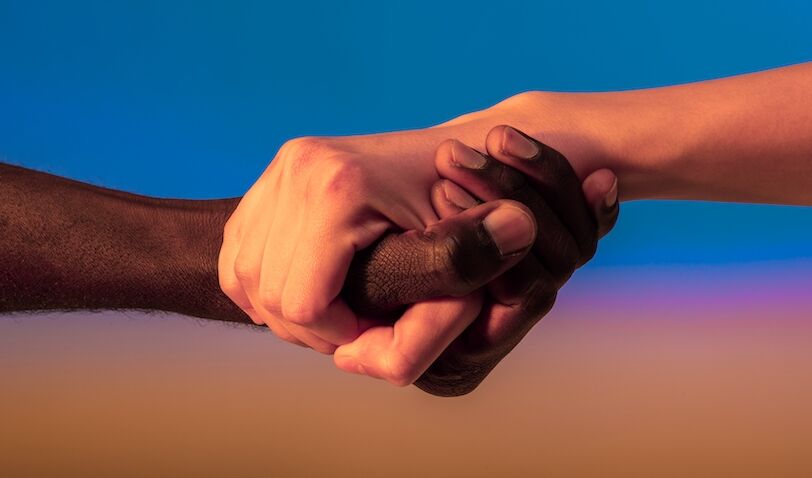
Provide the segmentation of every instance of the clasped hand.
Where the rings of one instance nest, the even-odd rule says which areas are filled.
[[[618,214],[616,176],[604,168],[580,178],[562,153],[511,126],[493,126],[502,104],[487,112],[471,115],[425,130],[341,138],[300,138],[286,143],[228,220],[218,264],[221,289],[257,323],[267,325],[280,339],[332,355],[339,369],[378,378],[400,386],[413,384],[435,395],[452,396],[470,393],[552,307],[558,291],[576,269],[594,256],[598,239],[612,229]],[[373,283],[362,284],[362,290],[344,288],[353,258],[367,251],[385,235],[393,231]],[[410,303],[394,321],[357,310],[347,302],[359,297]]]

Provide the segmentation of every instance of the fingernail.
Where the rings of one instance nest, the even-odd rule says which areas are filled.
[[[447,201],[462,209],[468,209],[477,205],[478,201],[456,184],[447,180],[442,184],[444,194]]]
[[[618,197],[618,182],[617,178],[615,178],[612,186],[607,194],[605,198],[605,205],[607,209],[611,209],[616,205]]]
[[[539,151],[537,145],[511,127],[505,127],[503,134],[503,141],[502,150],[505,154],[522,159],[531,159],[537,156]]]
[[[457,141],[454,141],[452,145],[452,160],[456,165],[472,169],[480,169],[484,167],[486,163],[486,159],[480,154],[472,149]]]
[[[486,229],[493,239],[503,256],[508,255],[526,248],[535,240],[535,229],[533,220],[529,215],[519,208],[512,206],[501,206],[486,216],[483,222]]]

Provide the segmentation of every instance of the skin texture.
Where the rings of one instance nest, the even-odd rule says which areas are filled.
[[[267,170],[232,212],[235,200],[207,204],[156,200],[107,191],[82,198],[77,185],[51,188],[55,183],[20,186],[20,173],[4,168],[3,241],[2,310],[93,308],[149,308],[238,321],[247,315],[253,323],[266,324],[285,340],[335,354],[336,364],[345,370],[368,374],[402,385],[416,378],[423,367],[433,366],[435,378],[418,384],[435,394],[462,394],[478,382],[459,383],[460,370],[480,380],[511,346],[493,344],[491,355],[476,363],[465,358],[478,354],[443,352],[472,329],[491,330],[481,315],[503,291],[501,277],[482,291],[472,292],[481,282],[526,269],[535,276],[529,253],[551,274],[548,281],[558,285],[591,250],[576,232],[588,230],[565,218],[582,217],[545,188],[563,181],[544,182],[513,155],[492,148],[487,131],[506,122],[563,154],[583,183],[583,194],[592,211],[605,199],[670,198],[798,204],[812,204],[810,162],[812,155],[812,65],[804,64],[755,74],[673,87],[614,93],[571,94],[530,92],[426,130],[343,138],[300,138],[287,143]],[[501,172],[490,187],[478,186],[476,176],[451,168],[437,149],[449,137],[527,175],[552,212],[545,213],[526,195],[517,203],[500,182],[512,174]],[[407,278],[407,270],[435,280],[423,288],[393,286],[390,279],[375,279],[378,289],[352,286],[341,295],[345,277],[376,270],[360,264],[358,273],[349,270],[356,253],[378,242],[385,233],[408,231],[400,239],[400,253],[381,255],[393,277]],[[528,245],[506,254],[501,248],[498,262],[482,228],[489,215],[508,211],[533,218],[531,231],[510,238]],[[408,341],[395,340],[395,327],[388,328],[350,309],[344,296],[360,306],[400,312],[398,300],[415,300],[398,321]],[[202,259],[219,240],[219,233],[204,232],[227,216],[217,266],[219,286],[246,314],[240,314],[219,295],[211,294],[211,264]],[[477,236],[490,271],[471,273],[462,257],[481,257],[447,245],[468,243],[456,240],[454,229]],[[469,203],[450,216],[455,210],[437,198],[441,186],[445,197],[465,198],[464,193],[449,194],[440,178],[448,177],[479,199],[507,198],[476,207]],[[575,245],[549,258],[542,251],[562,245],[536,232],[548,230],[546,221],[567,231]],[[421,252],[431,265],[407,262]],[[607,168],[618,174],[620,187],[607,179]],[[420,296],[442,293],[453,297],[419,300]],[[175,291],[179,283],[195,283],[195,287]],[[88,203],[99,204],[100,211],[85,211]],[[385,292],[374,299],[364,298],[376,290]],[[448,277],[460,279],[443,289]],[[366,361],[377,354],[386,361]]]
[[[660,88],[608,93],[533,93],[526,95],[527,108],[536,112],[537,124],[524,131],[561,152],[569,159],[580,178],[600,168],[612,169],[619,177],[621,200],[644,199],[678,199],[800,205],[812,205],[812,167],[812,62],[798,65],[714,80]]]
[[[558,290],[579,266],[591,259],[595,252],[599,236],[612,228],[618,216],[617,201],[608,206],[605,199],[617,196],[616,177],[606,169],[592,174],[586,189],[596,193],[590,207],[585,199],[580,182],[567,161],[560,153],[506,126],[499,126],[489,132],[486,142],[489,154],[484,155],[454,140],[443,142],[436,152],[435,164],[443,179],[433,187],[432,202],[441,218],[460,218],[501,200],[521,201],[533,216],[539,232],[530,250],[522,254],[516,265],[473,294],[465,295],[464,291],[443,291],[460,299],[451,303],[444,301],[432,304],[459,310],[459,320],[444,320],[438,316],[415,319],[412,311],[423,304],[411,307],[396,323],[378,325],[363,332],[354,342],[336,349],[335,362],[344,370],[385,379],[396,384],[414,383],[423,390],[436,395],[455,396],[471,392],[553,306]],[[460,264],[482,264],[492,260],[461,241],[451,240]],[[375,285],[370,295],[382,294],[391,299],[391,287]],[[451,282],[482,284],[475,272],[467,274],[468,280]],[[475,157],[476,168],[461,165],[460,157]],[[477,206],[477,200],[459,186],[464,186],[478,198],[490,202]],[[448,188],[455,188],[455,195],[448,194]],[[382,255],[372,248],[372,257]],[[407,300],[418,301],[419,297],[410,296]],[[454,270],[464,271],[464,265]],[[455,204],[450,197],[463,205]]]
[[[137,309],[160,310],[225,321],[246,323],[251,320],[220,291],[216,274],[216,258],[222,235],[222,227],[240,198],[206,201],[168,200],[145,197],[97,187],[71,180],[0,163],[0,312],[43,310],[106,309]]]
[[[219,287],[216,263],[225,222],[236,207],[239,198],[200,201],[151,198],[103,188],[15,166],[0,163],[0,313],[43,310],[118,309],[164,310],[202,318],[253,324],[249,317],[223,294]],[[452,294],[467,296],[517,263],[531,247],[532,239],[521,251],[503,256],[483,228],[483,219],[492,212],[505,207],[505,201],[493,201],[435,223],[430,230],[391,235],[374,248],[379,257],[357,260],[353,269],[357,271],[347,283],[359,301],[379,310],[387,306],[401,307],[412,300],[425,300]],[[432,300],[437,309],[474,315],[477,304],[452,298]],[[371,293],[380,283],[388,283],[395,296],[389,303]],[[431,340],[415,340],[414,346],[435,345]],[[448,395],[450,388],[433,388],[433,393]],[[448,248],[449,240],[454,244],[465,244],[465,248]],[[472,257],[492,259],[473,262],[464,259]],[[511,209],[525,208],[513,202]]]
[[[335,353],[339,346],[351,344],[379,322],[352,310],[341,293],[355,254],[375,243],[387,232],[428,231],[438,237],[435,226],[440,219],[431,201],[431,188],[441,178],[434,164],[436,149],[451,137],[485,152],[487,132],[509,117],[515,126],[532,123],[531,97],[519,96],[505,101],[485,111],[467,115],[430,129],[354,137],[300,138],[286,143],[247,194],[227,223],[219,263],[220,282],[224,292],[258,324],[265,324],[284,340],[325,353]],[[412,383],[455,338],[480,314],[477,306],[457,296],[457,300],[419,301],[404,311],[396,323],[405,331],[395,336],[376,328],[379,340],[363,341],[333,357],[337,366],[345,371],[365,373],[400,386]],[[365,348],[389,351],[375,364],[355,357]],[[592,195],[600,202],[611,185],[595,180],[584,183],[606,188]],[[523,204],[511,202],[502,205],[535,217]],[[535,225],[523,238],[527,246],[535,241]],[[503,259],[520,261],[521,257],[507,253]],[[485,216],[468,216],[471,221],[485,220]],[[491,213],[483,209],[471,212],[475,215]],[[584,201],[580,190],[573,200]],[[517,228],[504,224],[505,231]]]
[[[422,130],[343,138],[304,138],[288,142],[243,200],[227,226],[219,266],[222,289],[258,323],[266,323],[286,340],[329,353],[343,346],[334,356],[339,368],[382,378],[396,384],[406,384],[437,350],[437,346],[420,349],[420,358],[408,355],[390,330],[378,333],[377,347],[362,338],[371,324],[351,313],[339,293],[355,253],[376,242],[386,231],[425,230],[444,215],[423,191],[449,170],[432,168],[435,149],[448,138],[501,159],[484,142],[490,128],[508,123],[564,155],[585,186],[586,198],[594,198],[587,185],[603,183],[590,175],[608,169],[619,176],[618,193],[622,199],[671,198],[799,204],[811,204],[809,163],[812,156],[812,65],[804,64],[760,73],[672,87],[612,93],[522,93],[489,108]],[[432,328],[454,329],[453,333],[434,335],[440,345],[461,330],[457,324],[474,322],[476,307],[459,301],[419,303],[405,312],[426,327],[401,336],[430,337]],[[362,360],[365,348],[388,357],[381,363]],[[566,262],[545,264],[558,274],[567,273]],[[472,190],[473,194],[492,199],[496,191]],[[317,276],[313,271],[326,263],[327,275]],[[506,163],[526,173],[518,163]]]

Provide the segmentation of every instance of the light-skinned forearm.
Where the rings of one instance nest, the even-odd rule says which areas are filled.
[[[682,199],[812,205],[812,62],[799,65],[721,79],[668,87],[622,92],[600,93],[531,93],[522,95],[528,114],[534,115],[533,125],[525,127],[541,140],[559,149],[569,158],[581,177],[604,166],[614,170],[619,177],[621,199]]]

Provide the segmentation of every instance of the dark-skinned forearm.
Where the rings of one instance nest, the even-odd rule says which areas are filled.
[[[167,311],[203,318],[250,323],[250,319],[221,292],[217,277],[217,258],[224,224],[239,202],[239,198],[214,200],[184,200],[151,198],[98,187],[67,179],[10,165],[0,164],[0,313],[20,311],[98,309],[143,309]]]

